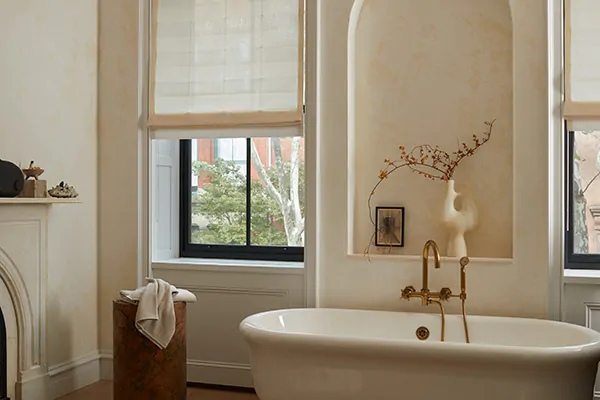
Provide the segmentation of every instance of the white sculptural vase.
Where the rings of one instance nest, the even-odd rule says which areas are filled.
[[[472,199],[466,198],[455,191],[455,181],[450,179],[447,183],[447,192],[444,204],[443,221],[447,228],[449,237],[447,255],[451,257],[467,257],[467,248],[465,240],[465,233],[473,229],[477,223],[477,211],[474,203]],[[459,211],[456,207],[456,199],[461,196],[461,206]]]

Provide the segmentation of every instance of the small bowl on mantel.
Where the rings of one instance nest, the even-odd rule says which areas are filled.
[[[38,177],[44,173],[44,169],[38,168],[29,168],[25,169],[22,169],[23,172],[25,176],[25,179],[34,178],[32,179],[38,180]]]

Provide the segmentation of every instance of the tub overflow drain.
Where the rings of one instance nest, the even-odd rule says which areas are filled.
[[[430,335],[430,332],[428,328],[424,327],[419,327],[416,331],[416,335],[418,339],[423,341],[428,339]]]

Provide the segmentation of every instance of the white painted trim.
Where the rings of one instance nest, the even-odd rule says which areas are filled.
[[[404,262],[421,261],[423,256],[417,255],[408,255],[386,254],[372,254],[368,256],[364,254],[355,254],[348,254],[348,259],[355,260],[363,260],[370,259],[370,261],[374,263],[381,262],[385,262],[387,263],[391,261],[398,262]],[[469,257],[470,265],[480,264],[497,265],[512,265],[515,263],[514,259],[508,258],[491,258]],[[443,262],[454,263],[458,263],[460,258],[444,256],[440,258]]]
[[[106,380],[113,381],[113,355],[112,351],[100,351],[100,380]]]
[[[564,272],[564,284],[571,284],[594,285],[600,285],[600,270],[581,270],[565,269]]]
[[[356,75],[355,69],[356,61],[356,39],[360,18],[364,4],[364,0],[355,0],[350,13],[348,30],[347,69],[347,102],[348,106],[347,117],[347,204],[348,209],[347,216],[347,227],[346,232],[347,250],[348,254],[353,254],[354,229],[355,191],[355,157],[356,153],[355,146],[356,128],[355,124],[356,106],[356,87],[355,89]]]
[[[28,205],[20,206],[15,204],[0,222],[2,229],[8,229],[12,226],[29,227],[36,234],[39,241],[37,249],[28,249],[32,252],[37,251],[37,262],[33,265],[22,265],[18,266],[4,248],[0,247],[0,276],[6,287],[14,309],[17,326],[18,347],[17,352],[17,381],[15,385],[16,399],[41,399],[46,397],[48,381],[48,373],[46,361],[47,315],[47,264],[48,244],[47,239],[48,209],[47,205]],[[1,210],[7,212],[6,207]],[[38,296],[32,296],[33,292]]]
[[[160,139],[167,142],[169,147],[169,154],[159,151],[165,143],[151,140],[150,175],[150,187],[151,193],[149,201],[151,212],[149,227],[151,240],[150,247],[153,262],[175,259],[179,258],[179,190],[180,186],[179,177],[180,173],[179,169],[179,142],[175,140]],[[160,181],[158,176],[159,170],[169,167],[170,173],[170,178],[169,182]],[[168,193],[170,197],[170,202],[162,202],[158,201],[160,193]],[[169,235],[161,240],[160,229],[169,229]],[[169,224],[159,224],[161,217],[168,214]],[[191,142],[193,147],[195,142]]]
[[[594,119],[584,120],[583,119],[573,120],[567,120],[567,126],[568,130],[577,131],[595,131],[600,130],[600,121],[599,117]]]
[[[80,203],[82,202],[80,198],[54,198],[50,197],[42,198],[32,198],[16,197],[14,198],[0,198],[0,205],[5,204],[40,204],[44,205],[59,204],[67,204]]]
[[[193,293],[216,293],[223,294],[246,295],[265,296],[280,297],[288,300],[288,304],[285,308],[289,308],[289,302],[290,294],[289,290],[280,289],[258,288],[246,288],[228,287],[206,286],[184,285],[179,285],[183,288],[188,290]]]
[[[90,353],[70,361],[58,364],[49,368],[49,383],[48,387],[51,400],[55,399],[77,390],[94,383],[100,380],[100,354],[96,351]]]
[[[150,50],[151,2],[147,0],[139,0],[139,8],[138,81],[138,113],[139,117],[138,138],[138,255],[138,285],[144,285],[146,277],[151,276],[151,240],[152,236],[150,231],[151,211],[151,198],[150,194],[151,172],[150,136],[147,124],[149,113],[150,61]]]
[[[188,372],[188,378],[190,381],[205,382],[209,382],[216,384],[228,386],[249,387],[253,387],[253,381],[251,373],[251,369],[249,365],[243,364],[208,361],[200,360],[188,360],[187,364]]]
[[[305,273],[304,268],[300,267],[286,266],[275,267],[266,265],[257,265],[253,266],[247,265],[230,265],[214,263],[207,264],[203,264],[181,261],[183,262],[158,262],[152,263],[152,269],[155,271],[179,271],[202,272],[237,273],[246,274],[244,273],[254,274],[289,275],[302,275]]]
[[[6,252],[0,246],[0,278],[5,284],[13,303],[17,324],[19,349],[18,350],[18,371],[27,371],[35,367],[41,358],[46,356],[40,352],[36,354],[34,348],[40,347],[38,341],[32,306],[29,301],[27,289],[18,268]],[[44,340],[45,336],[40,334],[40,338]],[[28,341],[27,338],[33,338]]]
[[[592,311],[600,311],[600,305],[599,303],[589,302],[585,302],[584,304],[586,312],[585,317],[585,327],[592,329]]]
[[[43,399],[47,398],[48,390],[48,376],[44,369],[39,367],[35,367],[27,374],[29,378],[22,378],[16,385],[16,396],[17,400],[24,399]]]
[[[307,307],[317,307],[317,263],[318,233],[317,229],[318,213],[317,193],[318,183],[318,162],[317,97],[317,77],[318,15],[317,11],[318,5],[317,0],[306,0],[305,5],[306,9],[305,16],[306,21],[305,60],[306,75],[305,86],[305,106],[305,172],[306,198],[304,270],[305,278],[305,303]]]
[[[565,199],[564,186],[565,178],[563,169],[564,165],[565,144],[564,125],[561,112],[561,106],[563,98],[563,0],[549,0],[547,9],[548,17],[548,55],[549,59],[548,78],[549,93],[548,106],[550,119],[549,124],[549,155],[548,159],[549,177],[548,185],[549,205],[549,252],[548,257],[549,261],[547,305],[547,319],[561,320],[562,316],[563,279],[564,263],[564,234],[565,230],[564,221]]]

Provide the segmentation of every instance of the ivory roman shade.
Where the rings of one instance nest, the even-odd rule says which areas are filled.
[[[579,125],[587,130],[600,130],[600,0],[565,0],[565,101],[563,113],[566,119],[570,121],[572,126]]]
[[[274,136],[294,136],[301,133],[303,109],[304,37],[303,0],[153,0],[153,46],[151,66],[150,111],[148,125],[157,137],[172,137],[176,135],[188,137],[225,137]]]

